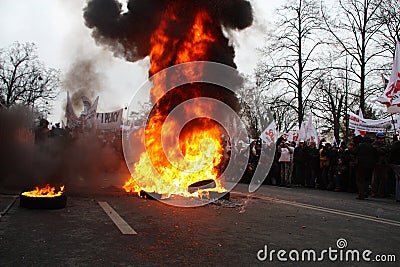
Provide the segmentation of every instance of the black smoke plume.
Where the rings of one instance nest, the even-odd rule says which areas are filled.
[[[130,61],[137,61],[149,55],[150,49],[150,40],[152,35],[159,25],[162,17],[169,7],[173,5],[177,16],[177,21],[170,21],[167,27],[168,35],[174,39],[182,39],[183,35],[192,24],[191,22],[199,10],[204,10],[210,15],[213,20],[214,26],[219,31],[218,40],[212,50],[213,57],[211,61],[219,62],[230,66],[235,67],[233,60],[234,56],[234,51],[229,42],[222,32],[222,26],[227,29],[240,30],[250,26],[253,21],[253,15],[251,6],[249,2],[244,0],[200,0],[196,1],[190,0],[129,0],[127,6],[128,12],[123,12],[121,3],[115,0],[90,0],[84,10],[84,17],[86,25],[93,30],[93,36],[98,43],[107,47],[113,51],[115,55],[123,57]]]
[[[102,75],[98,69],[99,62],[95,57],[90,59],[77,59],[70,67],[63,80],[63,85],[70,93],[72,103],[75,109],[79,110],[83,110],[82,96],[86,96],[92,101],[96,98],[103,89],[104,79]]]

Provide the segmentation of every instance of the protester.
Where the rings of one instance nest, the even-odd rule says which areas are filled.
[[[48,127],[49,126],[49,122],[45,119],[41,119],[39,124],[35,131],[35,144],[42,144],[46,142],[48,137],[49,137],[50,131]]]
[[[280,154],[279,162],[281,167],[281,177],[280,175],[281,181],[280,186],[284,186],[289,187],[291,186],[290,172],[291,160],[291,156],[294,152],[294,148],[290,146],[290,142],[288,141],[284,141],[286,142],[283,142],[279,145],[278,150]]]
[[[396,201],[400,202],[400,141],[396,138],[393,143],[390,150],[389,162],[394,172],[396,181],[395,190],[395,197]]]
[[[290,174],[290,178],[292,182],[296,180],[295,170],[294,163],[294,154],[295,153],[291,154],[291,161]],[[297,146],[297,143],[294,141],[292,141],[290,145],[294,150]]]
[[[344,161],[345,156],[346,146],[345,142],[342,141],[339,146],[338,150],[337,151],[337,158],[342,158]]]
[[[345,150],[344,157],[344,161],[347,167],[348,172],[347,173],[347,183],[346,188],[347,192],[352,193],[356,192],[356,175],[357,159],[354,151],[355,145],[353,142],[351,142],[347,144],[347,149]]]
[[[373,148],[377,151],[377,160],[373,171],[372,186],[372,190],[371,197],[385,197],[385,191],[387,180],[387,174],[388,170],[387,167],[388,165],[389,149],[385,142],[385,134],[379,131],[376,135],[376,140],[372,144]]]
[[[319,141],[318,146],[318,147],[319,152],[323,147],[326,142],[326,140],[327,139],[323,138]]]
[[[332,181],[331,176],[332,156],[332,147],[330,143],[324,143],[321,150],[320,151],[320,161],[321,175],[318,184],[318,188],[323,190],[328,188],[331,183],[330,184],[331,179]]]
[[[334,191],[339,192],[337,191],[342,191],[343,188],[347,181],[346,182],[346,177],[347,167],[344,163],[342,157],[338,157],[336,166],[334,166],[333,175],[335,184],[335,188]]]
[[[339,154],[340,151],[342,156],[344,155],[344,149],[337,146],[337,143],[336,146],[332,146],[330,150],[329,149],[328,157],[330,161],[329,167],[328,178],[328,184],[327,189],[330,190],[334,190],[335,188],[335,182],[334,173],[336,170],[338,162]]]
[[[306,172],[305,186],[309,188],[315,188],[316,180],[317,182],[320,172],[320,156],[319,151],[316,147],[315,142],[310,142],[308,146],[305,149],[306,156],[307,158]]]
[[[357,180],[358,195],[357,199],[364,200],[368,195],[368,186],[371,182],[372,178],[372,174],[377,160],[376,151],[368,138],[361,138],[360,142],[355,149],[355,153],[357,160],[356,180]]]
[[[306,154],[304,150],[304,140],[300,140],[299,145],[294,149],[294,153],[293,157],[295,172],[296,179],[295,183],[301,185],[305,186],[305,180],[306,160],[307,162]]]

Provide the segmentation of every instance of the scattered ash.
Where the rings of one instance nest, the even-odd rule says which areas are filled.
[[[219,199],[215,201],[209,204],[211,205],[220,206],[224,208],[240,208],[244,206],[244,204],[242,200],[231,200]]]

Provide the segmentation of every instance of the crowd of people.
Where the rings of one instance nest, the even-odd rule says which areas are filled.
[[[64,157],[63,161],[66,161],[66,157],[71,158],[67,160],[73,163],[71,168],[71,172],[81,170],[95,168],[102,171],[109,172],[117,170],[124,162],[122,148],[122,132],[119,130],[89,130],[82,127],[76,127],[72,129],[67,127],[60,127],[59,122],[50,127],[48,120],[42,119],[35,130],[35,145],[44,153],[50,155],[54,159],[61,156]],[[77,161],[80,164],[75,164]],[[64,163],[63,165],[68,165]]]
[[[270,170],[264,183],[283,187],[299,186],[324,190],[352,192],[358,194],[357,199],[363,199],[370,197],[384,198],[396,194],[396,200],[400,202],[400,194],[399,182],[396,174],[400,173],[400,143],[396,134],[390,142],[383,132],[379,132],[373,137],[356,136],[350,143],[341,142],[339,146],[330,143],[323,139],[318,143],[302,140],[298,142],[290,142],[281,137],[276,144],[276,149]],[[262,145],[261,140],[250,143],[250,152],[255,151],[254,156],[250,158],[247,170],[242,181],[248,182],[257,164],[262,149],[270,149]]]
[[[245,156],[248,160],[247,167],[241,181],[247,183],[251,180],[253,174],[259,164],[260,155],[263,149],[272,164],[264,183],[272,185],[285,187],[298,186],[323,190],[342,191],[358,194],[357,199],[363,199],[370,197],[384,198],[395,194],[397,201],[400,201],[400,142],[396,133],[390,143],[383,132],[378,132],[373,138],[357,136],[349,143],[342,142],[337,146],[323,139],[318,143],[302,140],[298,142],[291,142],[282,137],[274,144],[264,145],[260,139],[253,141],[250,145],[249,157]],[[62,129],[58,123],[49,130],[49,123],[43,119],[35,132],[35,143],[46,147],[45,143],[50,142],[53,147],[57,143],[63,146],[74,143],[78,146],[82,146],[82,143],[96,143],[103,155],[103,160],[99,161],[104,163],[105,159],[109,159],[111,154],[116,155],[122,155],[121,133],[98,131],[94,133],[87,132],[77,127],[72,130],[67,128]],[[90,146],[87,154],[92,154],[94,146]],[[110,154],[104,152],[104,148],[109,148]]]
[[[97,143],[103,147],[108,145],[112,146],[115,150],[122,151],[121,139],[122,133],[120,130],[115,131],[113,130],[87,130],[82,127],[76,127],[72,129],[67,126],[65,127],[60,127],[60,123],[56,123],[50,127],[49,123],[46,119],[41,119],[38,126],[36,127],[34,135],[35,137],[35,144],[40,145],[44,145],[49,142],[53,145],[55,143],[59,143],[63,145],[67,143],[77,142],[82,139],[84,142],[88,141]],[[53,140],[55,142],[50,142]]]

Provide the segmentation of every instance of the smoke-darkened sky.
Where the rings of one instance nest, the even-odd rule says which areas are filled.
[[[0,48],[7,47],[15,41],[36,43],[40,59],[49,67],[59,68],[64,75],[71,73],[71,67],[81,61],[93,61],[97,63],[93,72],[100,76],[99,80],[103,83],[101,90],[95,90],[100,94],[99,111],[108,111],[127,105],[134,92],[147,78],[149,65],[148,58],[134,63],[113,56],[109,50],[97,45],[91,35],[91,30],[84,24],[83,9],[88,4],[86,0],[67,1],[63,0],[1,0],[0,5]],[[242,31],[232,31],[229,37],[236,51],[235,62],[240,72],[251,74],[257,62],[257,52],[255,48],[259,47],[265,37],[264,33],[274,9],[285,0],[251,0],[254,14],[254,21],[252,26]],[[66,98],[66,93],[61,93],[58,102],[54,103],[54,111],[49,120],[56,122],[64,116],[63,106]],[[240,28],[240,25],[236,26],[229,25],[229,15],[222,23],[233,28]],[[127,11],[126,4],[122,4],[122,9]],[[121,0],[122,3],[128,1]],[[217,0],[221,2],[227,1]]]

